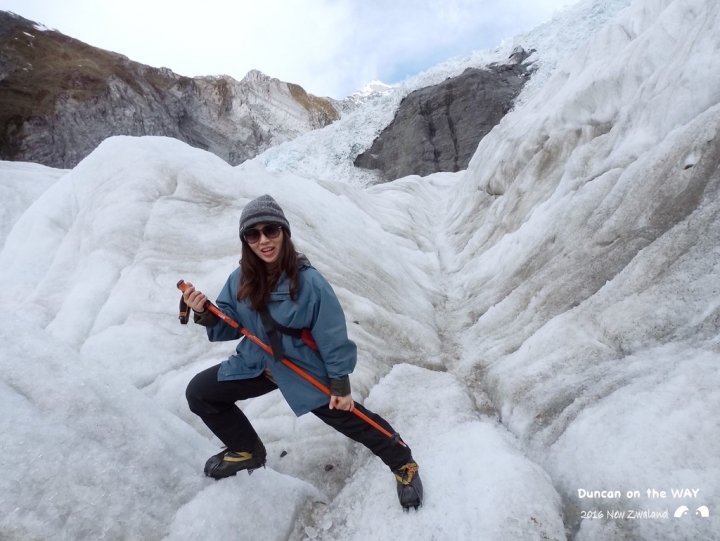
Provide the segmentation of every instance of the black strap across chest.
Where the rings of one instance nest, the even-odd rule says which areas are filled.
[[[266,305],[259,309],[259,312],[264,329],[268,337],[273,352],[273,356],[277,362],[281,362],[284,356],[284,352],[279,333],[302,339],[312,350],[318,351],[318,348],[308,328],[299,329],[286,327],[280,324],[272,318]]]

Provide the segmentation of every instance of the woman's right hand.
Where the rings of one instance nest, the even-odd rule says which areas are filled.
[[[191,308],[197,313],[203,313],[205,310],[205,305],[208,300],[206,296],[201,292],[196,290],[192,284],[188,282],[187,285],[188,286],[183,293],[183,298],[187,305]]]

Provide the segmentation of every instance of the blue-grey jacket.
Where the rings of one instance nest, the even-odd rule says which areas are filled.
[[[332,378],[334,387],[346,387],[349,395],[348,375],[354,370],[357,360],[356,344],[348,338],[344,313],[331,286],[313,266],[301,255],[299,269],[299,288],[296,301],[291,300],[289,291],[290,279],[283,272],[267,304],[271,316],[278,324],[291,328],[310,328],[319,350],[315,352],[300,339],[279,333],[286,358],[328,387]],[[297,416],[329,403],[329,397],[283,364],[276,362],[273,357],[244,337],[239,343],[234,354],[221,364],[218,374],[218,381],[254,378],[260,376],[267,366],[288,404]],[[268,345],[269,341],[264,329],[259,312],[251,310],[248,299],[241,302],[237,300],[241,270],[239,266],[229,277],[216,302],[218,308]],[[215,316],[207,317],[206,312],[195,316],[195,321],[206,326],[209,341],[237,340],[242,334]]]

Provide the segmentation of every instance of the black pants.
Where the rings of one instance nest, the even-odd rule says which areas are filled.
[[[277,389],[277,385],[263,375],[253,379],[218,381],[217,375],[220,364],[196,374],[188,385],[186,395],[190,410],[199,416],[212,432],[232,451],[251,451],[258,437],[250,422],[241,410],[235,405],[236,401],[259,396]],[[366,446],[392,470],[412,461],[410,448],[393,443],[391,439],[349,411],[331,409],[326,405],[312,410],[312,413],[326,423],[346,436]],[[392,434],[394,430],[383,418],[356,403],[354,407]]]

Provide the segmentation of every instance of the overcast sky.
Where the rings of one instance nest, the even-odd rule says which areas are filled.
[[[553,13],[578,0],[256,0],[126,0],[119,2],[96,0],[0,0],[0,8],[44,24],[92,45],[123,54],[134,60],[156,67],[165,66],[182,75],[191,76],[226,74],[240,80],[250,69],[257,69],[273,77],[299,84],[313,94],[342,98],[374,79],[393,84],[451,57],[498,45],[503,38],[511,37],[551,18]]]

